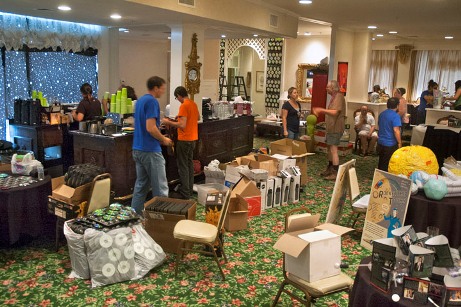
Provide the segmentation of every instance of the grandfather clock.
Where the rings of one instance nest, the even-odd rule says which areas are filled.
[[[188,57],[189,61],[185,63],[186,72],[185,79],[185,87],[189,94],[191,99],[194,100],[194,95],[199,93],[200,87],[200,69],[203,64],[196,61],[200,58],[197,54],[197,44],[198,40],[195,32],[192,37],[192,46],[190,55]]]

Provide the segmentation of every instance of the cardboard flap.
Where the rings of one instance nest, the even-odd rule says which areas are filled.
[[[55,178],[52,179],[52,191],[56,190],[59,187],[65,183],[65,177],[63,176]]]
[[[75,189],[69,186],[63,184],[63,185],[60,186],[55,190],[53,192],[64,197],[68,197],[68,198],[73,196],[75,191]]]
[[[283,234],[274,245],[273,247],[278,250],[289,255],[294,257],[297,258],[302,252],[309,244],[310,243],[297,237],[289,234]]]
[[[325,223],[314,228],[317,230],[328,230],[336,234],[341,236],[347,233],[354,231],[354,229],[338,225],[330,223]]]
[[[245,177],[243,177],[234,187],[232,191],[232,197],[235,195],[239,195],[243,197],[243,198],[248,197],[255,196],[259,196],[261,195],[261,191],[259,190],[254,182]]]
[[[299,231],[307,229],[312,229],[317,225],[320,218],[320,214],[312,215],[310,213],[307,213],[303,214],[297,214],[291,215],[288,219],[287,232],[292,232]]]

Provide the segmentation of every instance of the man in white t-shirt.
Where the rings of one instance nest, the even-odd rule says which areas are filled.
[[[361,106],[361,113],[355,117],[355,128],[358,133],[358,137],[360,137],[361,142],[361,146],[362,152],[359,154],[362,156],[371,155],[374,151],[374,149],[378,139],[378,135],[375,129],[375,120],[373,116],[368,112],[368,106]]]

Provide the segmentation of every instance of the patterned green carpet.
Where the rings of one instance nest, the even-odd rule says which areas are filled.
[[[56,253],[52,250],[53,242],[48,239],[37,240],[20,248],[0,250],[0,304],[20,306],[197,306],[270,306],[282,279],[281,253],[273,249],[273,245],[283,230],[284,213],[301,205],[295,204],[271,210],[261,216],[251,219],[248,230],[225,234],[225,246],[229,261],[225,266],[226,281],[222,282],[215,263],[211,259],[193,254],[186,257],[186,263],[181,265],[179,279],[174,279],[174,258],[169,257],[164,265],[153,271],[141,280],[123,283],[92,289],[89,281],[66,278],[70,272],[70,263],[67,247],[63,247]],[[302,203],[315,213],[321,213],[323,221],[326,215],[334,183],[323,180],[317,176],[326,166],[326,155],[318,154],[309,158],[308,171],[309,181],[302,194]],[[341,161],[357,158],[356,166],[362,194],[366,194],[370,187],[374,169],[377,164],[377,157],[361,158],[352,154]],[[353,234],[344,237],[342,241],[343,260],[351,264],[356,264],[369,253],[360,247],[358,234]],[[348,306],[348,294],[342,293],[318,301],[315,306]],[[298,306],[297,302],[292,302],[287,295],[283,294],[279,306]],[[266,146],[270,140],[266,139],[255,139],[255,147]],[[346,208],[341,224],[347,225],[350,204]],[[199,207],[198,219],[204,220],[203,207]],[[355,273],[355,269],[345,270],[352,277]]]

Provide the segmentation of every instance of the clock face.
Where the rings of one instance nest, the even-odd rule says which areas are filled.
[[[191,69],[190,71],[189,69],[188,75],[188,79],[193,82],[197,80],[198,76],[197,70],[193,69]]]

